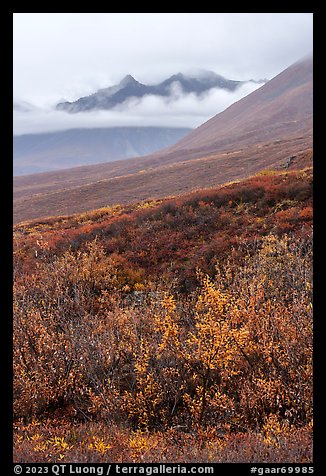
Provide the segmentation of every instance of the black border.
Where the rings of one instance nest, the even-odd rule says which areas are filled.
[[[13,333],[12,322],[12,298],[13,266],[12,262],[13,250],[12,230],[13,222],[12,179],[13,173],[12,156],[12,123],[13,119],[12,96],[13,83],[12,79],[13,69],[13,60],[10,46],[12,42],[12,16],[10,12],[6,12],[6,18],[1,23],[1,28],[3,51],[3,65],[1,78],[6,80],[1,88],[3,105],[2,112],[2,143],[6,146],[2,147],[1,187],[2,191],[1,210],[2,214],[0,230],[1,244],[0,262],[1,290],[1,317],[0,321],[4,328],[0,332],[1,341],[0,346],[1,396],[0,417],[0,468],[3,474],[12,474],[13,431],[12,426],[13,405],[12,401],[13,389],[13,373],[12,360],[13,350],[12,337]]]

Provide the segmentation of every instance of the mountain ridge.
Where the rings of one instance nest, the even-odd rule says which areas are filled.
[[[184,94],[188,94],[193,93],[199,96],[213,88],[218,88],[230,91],[234,91],[240,86],[249,82],[253,82],[260,84],[263,80],[236,81],[227,79],[211,71],[204,71],[196,75],[192,74],[177,73],[157,84],[147,85],[139,82],[130,74],[126,76],[116,85],[100,89],[94,93],[80,98],[75,101],[64,101],[57,104],[55,109],[72,113],[95,110],[104,110],[111,109],[123,104],[132,98],[141,98],[147,95],[161,96],[162,98],[171,96],[172,92],[171,88],[174,84],[178,84]]]

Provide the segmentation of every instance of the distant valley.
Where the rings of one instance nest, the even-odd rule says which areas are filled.
[[[188,128],[144,127],[115,127],[113,128],[73,129],[48,133],[19,135],[13,137],[13,168],[15,176],[58,170],[84,165],[95,164],[133,157],[137,157],[149,154],[172,145],[192,130]]]

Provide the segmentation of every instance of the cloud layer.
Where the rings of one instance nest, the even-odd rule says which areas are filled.
[[[261,86],[253,83],[247,83],[233,92],[222,90],[210,90],[206,95],[199,97],[194,94],[185,95],[174,89],[174,94],[169,98],[164,98],[149,95],[139,100],[135,98],[124,104],[117,109],[108,111],[101,111],[83,112],[72,114],[62,111],[58,111],[53,108],[41,108],[24,105],[20,108],[20,103],[16,103],[14,110],[14,135],[30,133],[48,132],[76,128],[136,126],[197,127],[232,104]]]
[[[209,13],[162,13],[158,14],[144,13],[108,13],[104,14],[70,13],[15,13],[13,27],[14,95],[42,106],[46,101],[74,100],[97,89],[115,84],[126,74],[131,74],[143,83],[159,81],[171,75],[190,68],[201,68],[211,70],[230,79],[241,80],[271,78],[312,50],[312,13]]]

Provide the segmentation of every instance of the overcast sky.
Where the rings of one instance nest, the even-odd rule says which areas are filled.
[[[271,78],[299,59],[312,52],[312,13],[93,13],[15,13],[13,17],[14,25],[13,49],[14,71],[14,102],[23,103],[27,110],[14,112],[14,133],[39,132],[75,127],[101,127],[119,125],[197,126],[253,90],[257,86],[249,85],[234,93],[213,92],[201,101],[196,96],[180,97],[174,104],[150,97],[128,109],[117,111],[82,113],[72,115],[54,110],[55,104],[63,100],[73,100],[117,83],[127,74],[133,75],[137,80],[146,84],[158,82],[176,73],[199,68],[211,70],[229,79],[240,80]]]

